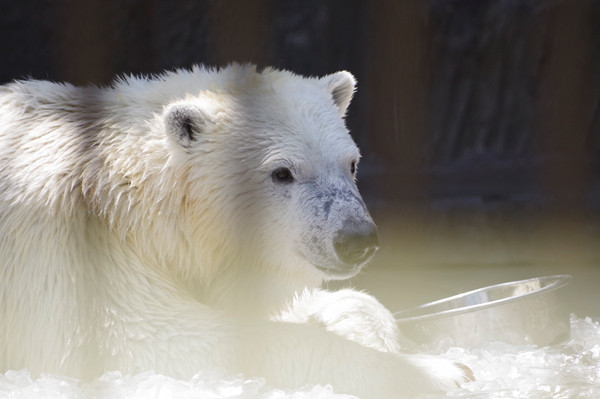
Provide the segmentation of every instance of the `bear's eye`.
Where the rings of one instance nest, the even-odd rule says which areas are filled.
[[[287,168],[283,167],[281,167],[276,169],[276,170],[272,172],[272,178],[274,182],[279,183],[290,183],[294,181],[294,178],[291,171]]]
[[[352,161],[351,163],[350,170],[352,176],[353,174],[353,177],[356,173],[356,168],[357,164],[356,161]]]

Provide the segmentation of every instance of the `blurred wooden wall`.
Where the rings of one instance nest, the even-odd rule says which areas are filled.
[[[536,130],[539,145],[545,160],[541,173],[546,190],[552,201],[553,210],[561,214],[580,213],[589,207],[586,201],[586,192],[592,183],[593,172],[590,160],[594,154],[594,138],[598,136],[597,126],[593,127],[594,96],[598,96],[597,74],[600,72],[597,61],[593,59],[594,53],[593,28],[599,23],[592,12],[592,3],[588,1],[564,1],[558,3],[544,18],[547,54],[539,76],[539,85],[537,97]]]
[[[382,198],[407,199],[415,203],[421,202],[425,195],[425,176],[422,172],[426,162],[423,151],[426,146],[431,128],[430,89],[433,54],[432,31],[423,2],[419,0],[371,2],[369,26],[371,30],[370,50],[367,54],[368,67],[364,82],[366,86],[360,89],[367,91],[370,106],[367,117],[372,153],[371,155],[384,165],[385,169],[393,173],[393,179],[382,178],[374,188]]]
[[[368,74],[365,79],[369,93],[368,123],[371,130],[372,154],[385,170],[374,176],[370,188],[392,205],[409,208],[423,202],[421,198],[479,197],[482,201],[522,201],[527,198],[552,212],[589,214],[591,199],[598,183],[597,163],[600,128],[598,121],[598,51],[600,42],[598,2],[588,1],[531,2],[523,1],[408,1],[371,3],[371,46]]]

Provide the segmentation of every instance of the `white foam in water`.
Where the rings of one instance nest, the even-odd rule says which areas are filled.
[[[0,374],[0,398],[23,399],[97,399],[105,398],[116,399],[239,399],[354,399],[351,395],[335,394],[330,386],[313,386],[294,391],[287,391],[269,388],[262,379],[245,379],[241,377],[225,378],[209,373],[200,373],[187,382],[149,372],[133,376],[124,376],[117,372],[106,373],[95,381],[85,383],[75,379],[51,375],[46,375],[34,380],[26,369]]]
[[[600,324],[587,318],[583,319],[571,316],[571,339],[560,345],[540,348],[533,346],[516,346],[499,343],[492,343],[480,349],[444,348],[442,343],[436,348],[423,348],[430,353],[437,353],[444,357],[466,364],[474,370],[476,381],[465,384],[461,390],[450,393],[450,397],[461,398],[525,398],[529,399],[600,398]],[[149,372],[134,376],[124,376],[117,372],[107,373],[93,382],[83,382],[73,379],[49,375],[33,380],[26,370],[0,373],[0,398],[23,399],[93,399],[97,398],[126,399],[144,399],[148,398],[165,399],[218,399],[225,398],[250,399],[352,399],[349,395],[336,394],[329,386],[306,387],[295,391],[285,391],[269,387],[261,379],[225,378],[216,374],[202,373],[187,381],[177,380]]]
[[[477,380],[464,385],[462,390],[451,393],[450,397],[487,398],[526,398],[530,399],[553,398],[600,398],[600,324],[588,318],[581,319],[571,315],[571,338],[565,343],[550,347],[516,346],[499,343],[489,344],[486,348],[468,350],[460,348],[449,348],[443,356],[465,363],[474,370]]]

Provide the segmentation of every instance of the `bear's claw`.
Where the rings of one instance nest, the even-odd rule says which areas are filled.
[[[465,383],[472,382],[476,380],[473,372],[472,369],[465,365],[461,363],[454,363],[457,367],[463,371],[463,375],[464,379],[463,383]],[[462,385],[458,382],[455,383],[459,387]]]

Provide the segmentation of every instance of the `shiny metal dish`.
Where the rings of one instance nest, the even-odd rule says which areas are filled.
[[[515,345],[532,344],[543,346],[555,344],[565,341],[570,335],[570,314],[562,305],[559,288],[563,287],[571,281],[571,275],[555,275],[499,284],[468,292],[395,313],[398,325],[403,334],[415,342],[422,344],[430,344],[444,340],[452,345],[466,347],[481,346],[494,341],[500,341]]]

